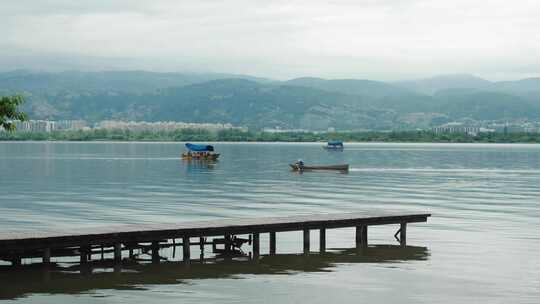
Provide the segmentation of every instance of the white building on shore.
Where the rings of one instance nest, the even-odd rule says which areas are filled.
[[[190,123],[170,121],[165,122],[127,121],[106,120],[100,122],[95,125],[95,129],[120,130],[145,131],[159,132],[157,131],[172,131],[182,129],[198,129],[211,131],[232,130],[230,129],[244,130],[246,128],[236,127],[229,123]]]
[[[60,121],[44,120],[28,120],[26,121],[14,121],[15,126],[17,132],[43,133],[62,130],[80,130],[86,128],[86,122],[83,120],[64,120]]]
[[[479,133],[489,132],[493,132],[496,130],[490,129],[489,129],[477,126],[472,126],[468,125],[458,122],[452,122],[433,128],[432,130],[436,133],[463,133],[475,136]]]

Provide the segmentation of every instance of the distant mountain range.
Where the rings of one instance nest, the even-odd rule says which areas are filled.
[[[313,130],[325,130],[332,127],[338,130],[385,129],[405,129],[424,128],[459,119],[488,120],[515,120],[519,119],[540,120],[540,77],[516,81],[492,82],[470,75],[446,75],[425,79],[390,83],[370,80],[344,79],[299,78],[286,81],[278,81],[244,75],[177,73],[157,73],[140,71],[39,73],[26,71],[0,73],[0,94],[24,93],[28,100],[24,109],[31,119],[82,119],[93,121],[109,119],[158,121],[169,120],[191,122],[219,122],[254,128],[299,128]]]

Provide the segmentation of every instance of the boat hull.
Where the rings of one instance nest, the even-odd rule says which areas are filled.
[[[221,154],[215,153],[217,154],[212,154],[205,156],[196,156],[192,155],[190,156],[184,153],[183,155],[182,153],[182,159],[187,160],[203,160],[214,161],[218,159],[220,155]]]
[[[344,171],[348,171],[349,169],[349,165],[347,164],[334,165],[322,166],[303,166],[301,167],[295,164],[289,164],[293,171],[300,171],[321,170],[325,170]]]

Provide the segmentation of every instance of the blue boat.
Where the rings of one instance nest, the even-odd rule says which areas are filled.
[[[331,150],[343,150],[344,146],[342,141],[329,141],[326,146],[323,146],[324,149]]]
[[[185,145],[189,152],[182,154],[182,158],[188,160],[217,160],[220,154],[218,153],[214,153],[214,147],[211,145],[206,145],[186,143]]]

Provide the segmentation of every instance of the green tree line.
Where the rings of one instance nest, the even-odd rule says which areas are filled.
[[[326,133],[304,132],[290,132],[276,133],[255,131],[225,130],[214,132],[202,129],[182,129],[171,131],[147,131],[92,129],[93,130],[59,131],[38,133],[22,132],[0,132],[0,140],[10,140],[14,141],[33,140],[66,141],[208,141],[220,141],[275,142],[324,142],[330,140],[342,140],[348,142],[423,142],[446,143],[540,143],[540,133],[480,133],[476,135],[471,135],[464,133],[437,133],[430,131],[406,131],[384,132],[340,132]]]

